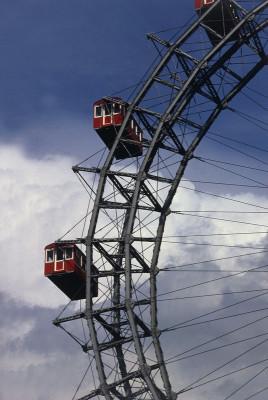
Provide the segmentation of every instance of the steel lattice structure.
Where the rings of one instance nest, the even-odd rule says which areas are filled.
[[[78,165],[72,168],[87,187],[93,200],[87,236],[72,242],[85,244],[87,255],[87,294],[85,311],[65,318],[58,318],[53,322],[61,327],[82,317],[88,323],[89,339],[83,346],[84,351],[93,354],[100,385],[79,400],[85,400],[93,398],[174,400],[179,395],[173,391],[161,345],[161,330],[158,325],[157,284],[161,244],[167,218],[172,218],[172,202],[187,166],[195,157],[195,151],[218,116],[228,108],[231,101],[267,63],[264,40],[261,35],[268,23],[264,13],[268,0],[263,1],[250,11],[245,11],[237,2],[232,2],[239,16],[239,22],[232,31],[224,36],[212,32],[219,41],[214,47],[206,40],[206,46],[200,45],[200,35],[205,36],[204,18],[222,1],[218,0],[207,11],[171,43],[152,34],[147,36],[159,54],[151,72],[137,88],[131,100],[123,103],[127,108],[125,119],[116,139],[103,164],[96,167]],[[133,114],[145,132],[143,143],[144,155],[138,159],[128,160],[123,163],[114,161],[114,153],[128,120]],[[97,267],[101,296],[93,301],[91,295],[92,263]],[[252,61],[243,67],[245,72],[241,75],[241,65],[231,67],[231,60],[244,52]],[[93,175],[98,182],[96,192],[92,190]],[[199,110],[197,117],[188,111],[197,106]],[[229,41],[235,33],[239,33],[237,41]],[[155,99],[156,90],[159,95],[159,104]]]

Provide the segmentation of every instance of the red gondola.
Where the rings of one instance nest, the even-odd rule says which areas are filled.
[[[124,120],[125,114],[125,106],[115,101],[123,102],[120,98],[114,98],[115,102],[103,99],[94,103],[94,120],[93,125],[94,129],[109,149],[111,148]],[[142,156],[142,131],[134,117],[131,117],[121,137],[121,139],[115,151],[115,159],[123,159],[131,157]]]
[[[85,274],[86,256],[75,244],[59,244],[53,243],[45,247],[45,261],[44,274],[64,293],[72,300],[86,299],[86,272]],[[91,283],[92,297],[98,297],[98,279],[94,276]],[[98,271],[96,267],[92,265],[92,273],[97,275]]]
[[[239,22],[239,18],[236,10],[234,6],[230,0],[221,0],[219,3],[209,14],[203,21],[207,27],[211,29],[217,33],[222,37],[229,33],[237,24]],[[195,0],[195,8],[199,16],[208,10],[208,8],[217,0]],[[221,40],[208,29],[205,30],[212,44],[215,45]],[[229,41],[235,40],[239,38],[239,33],[236,33],[229,38]]]

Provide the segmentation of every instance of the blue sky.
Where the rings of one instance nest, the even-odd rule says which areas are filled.
[[[92,128],[92,104],[103,96],[135,84],[149,67],[151,58],[146,33],[181,26],[195,16],[193,0],[11,0],[3,3],[0,19],[0,41],[2,52],[0,67],[1,90],[0,95],[0,135],[1,207],[2,211],[0,249],[2,254],[8,254],[8,259],[1,268],[5,275],[0,284],[0,313],[3,318],[0,327],[0,341],[3,362],[1,367],[0,388],[0,400],[46,400],[52,398],[56,400],[71,399],[87,366],[87,359],[76,344],[60,330],[51,325],[51,321],[59,312],[66,301],[65,297],[43,277],[43,248],[69,229],[72,224],[84,216],[87,205],[87,196],[71,170],[72,166],[103,145]],[[215,128],[216,132],[224,134],[232,129],[238,139],[250,138],[250,143],[265,148],[267,136],[252,135],[254,127],[248,121],[229,114],[227,119],[223,118]],[[268,206],[263,190],[252,193],[241,190],[235,199]],[[183,203],[196,209],[205,197],[199,194],[190,192],[182,195]],[[200,153],[224,158],[226,153],[210,142],[206,142],[207,148],[201,147]],[[244,288],[267,286],[264,280],[259,282],[256,275],[245,280]],[[170,247],[164,247],[163,260],[175,264],[176,257],[170,255]],[[226,229],[221,223],[213,225],[207,221],[205,226],[213,232]],[[202,230],[201,224],[194,224],[190,219],[185,222],[185,232],[193,228]],[[233,104],[249,111],[252,104],[244,99]],[[266,75],[262,72],[255,82],[255,88],[261,90]],[[187,381],[187,373],[193,370],[193,363],[180,371],[183,380]],[[172,324],[171,319],[160,305],[160,312],[167,324]],[[267,241],[264,234],[260,239],[253,241],[254,245],[264,246]],[[266,179],[258,172],[247,172],[251,178]],[[212,209],[220,205],[212,199],[205,204]],[[206,179],[211,179],[210,172],[204,168],[201,172]],[[240,155],[232,153],[229,160],[239,161]],[[182,320],[187,318],[187,310],[181,307]],[[256,215],[255,223],[263,224],[262,216]],[[167,230],[176,234],[176,229],[171,224]],[[167,346],[171,346],[178,340],[173,338]],[[261,119],[263,110],[258,109],[260,114],[255,116]],[[195,177],[195,168],[189,177]],[[227,246],[234,243],[226,239]],[[176,378],[177,369],[171,371]],[[189,257],[183,251],[181,257]],[[176,280],[170,283],[176,287]],[[164,283],[161,290],[167,289]]]
[[[77,134],[82,148],[87,142],[90,126],[89,121],[92,111],[92,104],[104,95],[110,94],[137,82],[150,63],[146,33],[183,24],[194,12],[193,4],[185,1],[186,6],[184,10],[176,1],[126,1],[122,0],[110,1],[58,1],[23,1],[5,2],[1,18],[1,44],[3,55],[1,66],[2,87],[1,106],[1,120],[9,132],[1,139],[8,142],[21,141],[26,149],[34,154],[44,154],[47,150],[55,152],[69,153],[77,141]],[[64,132],[57,136],[57,121],[76,117],[88,122],[88,131]],[[53,147],[49,145],[46,130],[50,123],[56,124]],[[21,135],[21,130],[37,122],[42,120],[35,133],[29,131]],[[79,149],[77,144],[76,153]]]

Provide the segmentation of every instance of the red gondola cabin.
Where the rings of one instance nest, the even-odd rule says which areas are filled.
[[[114,142],[123,122],[125,115],[125,106],[115,101],[123,101],[119,98],[114,98],[115,102],[103,99],[94,103],[94,116],[93,127],[108,148],[111,149]],[[115,159],[123,159],[142,155],[142,131],[134,117],[131,117],[121,137],[121,139],[115,151]]]
[[[45,261],[44,274],[64,293],[72,300],[86,299],[86,272],[85,274],[86,256],[75,244],[59,244],[53,243],[45,247]],[[98,297],[98,279],[94,276],[91,283],[92,297]],[[92,265],[92,271],[96,276],[98,271],[96,267]]]
[[[222,37],[228,34],[236,25],[239,21],[238,15],[236,10],[233,4],[230,0],[221,0],[217,6],[207,15],[203,21],[206,26],[211,29],[217,33]],[[195,8],[199,16],[206,12],[209,8],[217,0],[195,0]],[[215,45],[221,40],[208,29],[205,30],[212,44]],[[236,40],[239,36],[239,32],[230,37],[229,41]]]

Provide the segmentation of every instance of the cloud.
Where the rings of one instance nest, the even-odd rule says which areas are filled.
[[[3,359],[2,399],[16,400],[22,397],[32,400],[41,400],[52,397],[56,399],[69,398],[75,391],[87,367],[88,359],[79,346],[60,330],[51,325],[51,321],[60,311],[60,306],[69,301],[43,274],[44,247],[68,231],[73,224],[84,216],[87,208],[88,196],[71,171],[71,166],[78,162],[70,156],[50,155],[37,159],[26,154],[21,146],[3,144],[0,150],[0,170],[2,178],[1,202],[2,210],[0,251],[6,257],[1,269],[4,278],[0,282],[0,290],[5,303],[1,313],[4,317],[0,330]],[[221,293],[230,291],[259,289],[267,287],[265,279],[259,279],[259,274],[246,273],[235,278],[218,281],[209,286],[201,285],[197,291],[193,288],[179,290],[193,283],[198,283],[211,279],[211,273],[197,272],[203,268],[216,270],[214,277],[219,278],[217,271],[250,268],[266,263],[263,254],[220,261],[211,261],[195,266],[197,273],[179,272],[161,272],[158,277],[158,294],[174,292],[158,299],[188,296],[199,294],[219,293],[218,297],[188,300],[160,301],[158,307],[160,328],[164,328],[196,318],[216,308],[224,308],[235,300]],[[230,223],[220,220],[205,220],[184,215],[172,214],[168,217],[159,265],[162,268],[237,255],[258,250],[234,248],[227,246],[266,247],[267,235],[251,235],[255,227]],[[223,320],[215,324],[201,324],[196,328],[183,329],[160,335],[166,359],[189,350],[195,344],[200,344],[231,328],[231,324]],[[185,387],[198,376],[204,375],[233,354],[231,348],[221,354],[221,361],[210,352],[208,357],[202,358],[202,369],[200,369],[200,356],[195,356],[184,362],[178,361],[167,365],[176,389]],[[209,210],[245,211],[251,208],[245,204],[227,201],[180,188],[172,206],[172,210],[203,212]],[[240,202],[255,204],[267,207],[267,200],[260,195],[245,192],[240,194],[226,193],[225,196]],[[246,311],[249,303],[251,309],[265,307],[263,296],[244,304],[245,308],[231,308],[211,316],[227,316],[232,313]],[[221,234],[230,232],[230,227],[237,232],[249,232],[245,235],[202,237],[180,237],[196,233]],[[264,332],[265,325],[260,323],[242,332],[242,339]],[[263,225],[265,221],[262,214],[243,214],[243,221]],[[232,326],[237,326],[252,320],[252,315],[239,318]],[[239,219],[239,214],[228,216],[218,213],[212,217]],[[248,365],[251,360],[260,359],[261,355],[256,352],[244,362]],[[90,378],[89,374],[85,381],[85,393],[89,390]],[[189,181],[183,184],[193,190],[195,185]],[[226,341],[239,340],[240,332]],[[215,390],[222,394],[227,389],[217,386]],[[206,390],[200,392],[200,399],[206,398]],[[236,351],[247,349],[247,342]],[[14,378],[17,383],[16,389],[11,385]],[[203,317],[194,321],[201,322],[209,317]],[[196,396],[191,394],[189,399],[196,400]],[[234,378],[230,383],[238,385]],[[82,231],[79,224],[77,233]],[[217,246],[207,246],[208,242]],[[208,348],[201,346],[200,351]]]
[[[5,259],[2,268],[5,272],[5,279],[1,279],[0,290],[11,297],[28,305],[33,305],[57,307],[59,303],[65,303],[65,298],[59,291],[55,290],[53,286],[43,275],[44,247],[69,230],[71,225],[84,216],[87,200],[82,187],[71,171],[71,167],[75,162],[74,158],[51,155],[38,160],[27,157],[22,148],[10,145],[2,145],[0,152],[0,164],[2,189],[0,194],[2,211],[1,226],[1,253]]]

